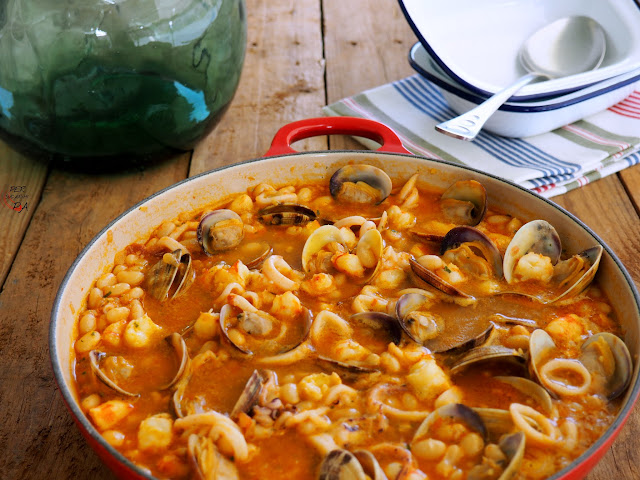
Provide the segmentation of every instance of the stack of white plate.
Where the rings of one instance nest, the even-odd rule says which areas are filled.
[[[452,109],[459,114],[464,113],[527,73],[518,63],[519,48],[533,32],[560,18],[576,15],[589,16],[601,24],[606,34],[607,49],[603,64],[596,70],[557,79],[540,81],[525,86],[495,113],[483,128],[499,135],[518,137],[534,135],[552,130],[608,108],[625,98],[640,86],[640,0],[519,0],[515,1],[495,0],[398,0],[408,21],[420,41],[411,48],[409,59],[413,68],[438,86]]]

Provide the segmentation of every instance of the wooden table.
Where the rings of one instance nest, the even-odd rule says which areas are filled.
[[[241,83],[233,103],[218,127],[192,151],[145,169],[98,176],[72,172],[53,164],[30,160],[0,143],[0,187],[3,193],[12,186],[24,186],[26,206],[20,213],[0,205],[0,436],[0,479],[108,479],[113,477],[86,444],[64,406],[53,379],[47,342],[50,312],[58,286],[75,257],[97,232],[116,216],[149,195],[184,178],[217,167],[263,155],[278,127],[292,121],[321,115],[321,107],[341,98],[413,74],[406,56],[415,39],[395,0],[247,0],[249,33],[246,60]],[[640,282],[640,222],[637,214],[640,204],[640,165],[553,199],[588,224],[611,246],[629,270],[637,286]],[[587,479],[640,479],[640,407],[636,407],[613,447]],[[313,138],[295,145],[300,150],[363,148],[349,137]]]

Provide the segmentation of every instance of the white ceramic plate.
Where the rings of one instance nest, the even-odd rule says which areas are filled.
[[[491,117],[484,127],[485,130],[507,137],[525,137],[545,133],[606,109],[624,99],[640,86],[640,68],[633,71],[602,81],[588,87],[550,99],[525,102],[509,102],[504,104]],[[456,113],[461,114],[475,107],[484,100],[471,90],[459,84],[441,69],[419,41],[410,49],[409,62],[416,71],[438,86],[445,100]]]
[[[517,101],[548,98],[570,92],[624,73],[640,67],[640,4],[635,0],[519,0],[515,1],[495,0],[398,0],[408,21],[420,41],[440,67],[454,80],[478,95],[488,96],[509,85],[526,73],[517,60],[517,53],[520,47],[533,32],[557,19],[572,15],[584,15],[597,20],[606,31],[607,51],[602,66],[596,70],[553,80],[541,81],[524,87],[511,99]]]

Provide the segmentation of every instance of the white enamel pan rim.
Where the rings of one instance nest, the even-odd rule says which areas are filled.
[[[182,180],[151,195],[135,205],[114,219],[93,238],[76,258],[68,270],[57,293],[52,310],[49,332],[49,341],[50,357],[55,379],[67,406],[75,418],[90,436],[113,457],[140,477],[154,480],[156,479],[137,466],[108,444],[87,418],[78,403],[71,386],[66,384],[63,370],[69,369],[71,365],[61,366],[57,351],[58,333],[58,317],[61,313],[64,293],[74,274],[94,245],[120,221],[157,197],[166,195],[186,184],[211,175],[216,176],[220,172],[247,169],[253,164],[260,162],[280,163],[284,160],[290,158],[294,160],[299,157],[303,161],[321,161],[324,157],[344,156],[344,163],[352,162],[362,156],[363,161],[386,156],[403,157],[411,162],[424,161],[433,163],[436,168],[439,163],[447,169],[466,171],[497,181],[519,190],[524,197],[528,195],[547,204],[590,235],[603,247],[622,275],[635,300],[635,309],[640,323],[640,296],[631,277],[620,260],[605,242],[585,224],[571,213],[549,200],[512,182],[467,166],[446,161],[413,155],[380,151],[340,150],[302,152],[258,158],[220,167]],[[600,438],[568,466],[551,476],[547,480],[561,479],[579,465],[588,460],[601,446],[605,442],[620,429],[628,417],[640,393],[640,380],[638,376],[638,367],[636,364],[635,373],[624,403],[616,418]]]

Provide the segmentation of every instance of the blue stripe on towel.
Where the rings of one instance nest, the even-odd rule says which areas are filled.
[[[444,108],[439,105],[434,105],[438,103],[430,94],[419,89],[412,88],[407,82],[411,77],[410,78],[393,83],[393,87],[412,105],[418,110],[437,121],[443,121],[447,118],[446,114],[455,114],[452,110],[447,107]],[[441,104],[444,102],[441,99]]]
[[[555,175],[533,179],[529,180],[529,181],[535,188],[555,184],[573,179],[575,175],[569,174],[563,174],[561,175]]]
[[[640,163],[640,152],[637,152],[632,154],[625,158],[626,161],[628,166],[632,166],[637,164]]]
[[[532,168],[538,170],[545,176],[561,175],[574,173],[580,170],[580,165],[563,161],[545,152],[521,139],[501,137],[481,132],[475,141],[476,145],[499,160],[510,166]],[[393,83],[394,88],[413,106],[428,116],[439,122],[444,121],[455,114],[447,104],[438,90],[432,83],[416,75]]]

